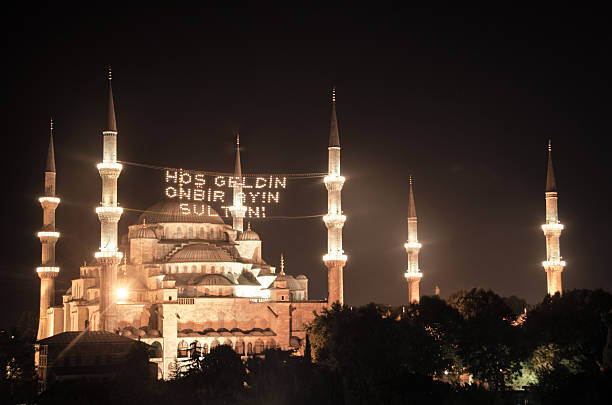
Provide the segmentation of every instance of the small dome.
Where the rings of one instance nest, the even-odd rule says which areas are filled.
[[[307,276],[306,276],[302,274],[299,275],[295,278],[298,280],[306,280],[308,279]]]
[[[195,283],[193,284],[202,285],[234,285],[232,282],[222,275],[218,274],[205,274]]]
[[[149,223],[153,224],[160,223],[199,223],[224,224],[224,221],[214,209],[208,205],[203,203],[188,203],[189,210],[187,215],[180,207],[181,203],[178,201],[164,200],[150,207],[139,216],[138,224]]]
[[[197,262],[232,262],[234,261],[228,252],[216,246],[204,243],[195,243],[186,246],[173,255],[168,261],[174,263]]]
[[[239,241],[259,241],[261,240],[259,236],[256,232],[249,229],[245,230],[247,231],[242,232],[238,238]]]
[[[129,233],[129,238],[132,239],[140,238],[143,239],[157,239],[155,232],[152,227],[142,226],[144,227],[140,227],[133,229],[131,229]]]

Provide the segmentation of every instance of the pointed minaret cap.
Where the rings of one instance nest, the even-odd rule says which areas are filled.
[[[284,268],[284,258],[283,253],[281,253],[280,258],[280,275],[285,275]]]
[[[50,138],[49,142],[47,159],[46,164],[46,172],[51,172],[55,173],[56,172],[55,165],[54,150],[53,137],[53,120],[51,117],[50,124]]]
[[[236,137],[236,152],[235,165],[234,176],[240,178],[242,177],[241,162],[240,155],[240,151],[239,134],[237,134]]]
[[[107,126],[106,130],[108,131],[117,132],[117,129],[115,112],[113,96],[112,87],[112,71],[109,65],[108,74],[109,93],[108,106]]]
[[[409,178],[409,207],[408,218],[412,218],[416,217],[416,212],[414,195],[413,188],[413,182],[412,175],[410,175]]]
[[[545,192],[557,192],[557,186],[555,177],[554,172],[552,157],[552,152],[551,141],[549,138],[548,147],[548,166],[547,171],[546,188]]]
[[[335,106],[336,102],[335,87],[332,87],[332,109],[331,122],[329,140],[329,147],[340,147],[338,127],[336,111],[336,107]]]

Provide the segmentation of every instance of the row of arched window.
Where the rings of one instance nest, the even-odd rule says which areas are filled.
[[[229,345],[239,355],[248,355],[261,354],[264,350],[276,348],[275,340],[269,340],[266,342],[259,340],[252,342],[245,342],[240,340],[233,344],[230,340],[226,340],[223,344]],[[177,346],[177,357],[191,357],[195,354],[202,356],[209,353],[209,345],[206,343],[201,344],[198,340],[194,341],[189,344],[182,339]],[[210,350],[222,343],[215,339],[210,345]]]
[[[203,227],[195,228],[191,226],[185,229],[180,226],[176,227],[165,227],[162,232],[162,237],[169,239],[195,239],[212,240],[223,239],[223,231],[218,228],[207,228]]]
[[[197,273],[220,274],[225,274],[225,266],[213,266],[207,265],[201,264],[203,265],[190,265],[192,266],[184,265],[167,265],[167,273]]]

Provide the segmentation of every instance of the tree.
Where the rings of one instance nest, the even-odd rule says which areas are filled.
[[[467,291],[460,291],[449,298],[449,303],[459,311],[465,319],[458,333],[459,343],[459,353],[467,369],[476,379],[487,383],[491,389],[499,390],[505,388],[505,378],[520,368],[520,362],[525,354],[521,344],[522,337],[520,328],[512,326],[511,322],[514,318],[512,311],[499,296],[490,290],[474,289]]]

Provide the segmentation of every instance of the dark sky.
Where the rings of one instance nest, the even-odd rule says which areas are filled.
[[[566,227],[561,240],[561,252],[568,264],[563,275],[564,288],[612,288],[607,252],[610,247],[608,138],[612,132],[610,116],[611,33],[603,10],[515,9],[357,9],[285,10],[255,7],[234,10],[125,8],[100,3],[97,9],[23,8],[6,11],[4,24],[3,136],[5,253],[0,264],[1,299],[3,327],[12,324],[23,310],[38,308],[39,281],[34,270],[40,259],[40,244],[34,235],[41,225],[42,213],[36,198],[41,194],[50,115],[54,116],[58,190],[62,202],[57,211],[57,227],[63,234],[57,246],[57,260],[62,269],[56,287],[66,289],[84,259],[90,260],[99,243],[99,222],[93,210],[100,198],[100,179],[94,164],[100,162],[106,98],[105,67],[112,64],[119,137],[119,160],[216,171],[233,169],[233,132],[240,130],[244,172],[321,172],[327,170],[327,141],[330,111],[330,86],[336,86],[344,176],[343,206],[348,219],[344,229],[344,247],[349,257],[345,272],[345,300],[350,305],[371,302],[406,304],[408,293],[404,278],[408,175],[414,173],[423,277],[421,294],[428,295],[437,283],[445,297],[459,289],[489,287],[501,295],[517,295],[534,304],[545,295],[545,240],[542,231],[547,138],[552,138],[559,193],[560,218]],[[308,275],[312,298],[326,298],[326,270],[320,258],[326,249],[326,230],[320,218],[252,223],[263,239],[263,256],[274,265],[284,251],[288,273]],[[126,166],[119,180],[119,201],[126,208],[144,209],[161,199],[161,176],[157,171]],[[326,191],[321,181],[292,180],[275,214],[293,216],[317,214],[326,211]],[[138,216],[131,211],[120,220],[123,233]]]

